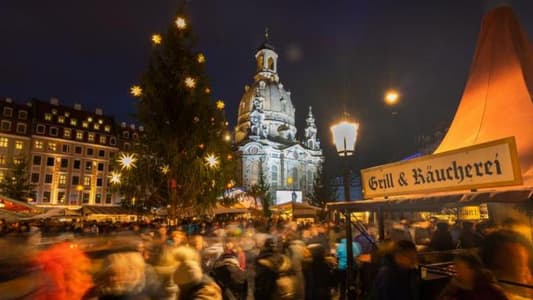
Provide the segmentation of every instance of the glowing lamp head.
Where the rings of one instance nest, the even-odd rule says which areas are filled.
[[[180,16],[179,18],[178,16],[175,22],[176,25],[178,29],[182,30],[186,28],[187,27],[187,23],[185,19],[186,18],[184,18]]]
[[[336,147],[337,151],[340,156],[351,156],[354,152],[358,134],[359,124],[354,122],[343,121],[339,123],[332,126],[331,127],[333,138],[334,143]]]
[[[136,85],[135,85],[130,88],[130,94],[134,96],[134,97],[138,97],[142,95],[142,88],[140,86]]]
[[[398,103],[400,97],[398,92],[394,90],[390,90],[386,92],[385,97],[385,102],[389,105],[394,105]]]

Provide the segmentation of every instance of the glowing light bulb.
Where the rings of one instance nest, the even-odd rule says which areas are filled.
[[[177,17],[176,21],[175,22],[176,25],[178,29],[182,30],[186,28],[187,27],[187,23],[185,19],[186,18],[181,17]]]
[[[394,105],[398,103],[399,99],[399,94],[397,91],[393,90],[390,90],[386,92],[385,97],[385,102],[389,105]]]
[[[153,34],[151,38],[152,42],[157,45],[161,44],[162,40],[162,39],[161,35],[157,34]]]
[[[142,95],[142,88],[140,86],[136,85],[135,85],[130,88],[130,94],[136,97],[138,97]]]
[[[195,88],[196,86],[196,80],[194,78],[190,77],[186,77],[185,79],[185,83],[186,87],[191,88]]]

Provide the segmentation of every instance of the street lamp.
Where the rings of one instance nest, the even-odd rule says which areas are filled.
[[[345,118],[344,120],[332,126],[331,129],[334,143],[336,147],[338,155],[342,157],[346,160],[348,157],[353,155],[355,151],[355,147],[358,135],[359,124],[356,122],[351,122]],[[346,208],[345,213],[346,225],[347,269],[346,286],[348,299],[355,299],[355,288],[353,285],[353,264],[354,266],[353,257],[353,250],[352,246],[353,242],[351,224],[351,217],[350,211]],[[343,182],[344,184],[344,191],[345,201],[351,201],[350,193],[351,173],[347,160],[345,164],[345,169]]]
[[[390,90],[386,92],[384,99],[387,105],[393,106],[394,105],[398,103],[400,97],[399,93],[395,90]]]

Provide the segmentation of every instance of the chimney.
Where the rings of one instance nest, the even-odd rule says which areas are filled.
[[[53,97],[51,98],[50,99],[50,104],[56,106],[60,105],[59,104],[59,102],[58,98],[54,97]]]
[[[136,128],[135,124],[130,124],[130,128],[133,130],[135,130],[135,126]]]
[[[81,104],[77,103],[75,103],[74,106],[74,110],[76,110],[81,111],[82,109],[82,108]]]
[[[5,97],[5,102],[8,103],[13,103],[13,102],[12,98],[8,97],[6,99]]]
[[[121,122],[121,128],[126,128],[126,122]]]
[[[97,115],[102,116],[103,114],[103,109],[99,108],[96,108],[95,113]]]

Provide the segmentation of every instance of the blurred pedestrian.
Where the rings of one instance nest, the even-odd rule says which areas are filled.
[[[345,299],[346,295],[347,262],[348,255],[347,252],[347,240],[344,236],[340,241],[336,249],[337,263],[337,280],[339,283],[340,299]],[[355,263],[356,259],[362,252],[361,246],[357,242],[352,242],[352,251]],[[356,271],[357,273],[356,267],[354,262],[354,267],[353,274],[352,278],[356,278]]]
[[[455,248],[448,224],[444,222],[437,223],[437,230],[433,234],[429,247],[433,250],[438,251],[444,251],[451,250]]]
[[[471,222],[464,221],[462,225],[462,229],[459,236],[459,244],[460,248],[466,249],[471,248],[475,248],[479,247],[480,244],[482,239],[480,235],[474,231],[474,224]]]

